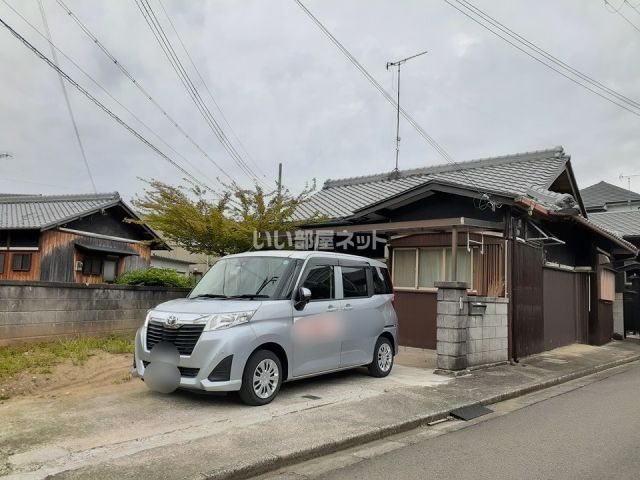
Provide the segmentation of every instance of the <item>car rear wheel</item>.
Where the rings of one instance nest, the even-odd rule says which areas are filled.
[[[375,377],[386,377],[391,371],[393,364],[393,347],[389,339],[385,337],[380,337],[377,342],[374,351],[374,355],[373,362],[368,367],[369,374]]]
[[[281,363],[277,355],[270,351],[266,350],[260,350],[251,355],[245,367],[242,379],[242,384],[239,393],[240,399],[245,403],[253,406],[264,405],[271,402],[277,394],[282,383],[282,368]]]

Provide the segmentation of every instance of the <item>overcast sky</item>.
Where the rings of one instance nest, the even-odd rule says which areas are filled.
[[[581,188],[604,179],[620,186],[619,174],[640,174],[640,118],[603,100],[544,67],[480,27],[441,0],[408,1],[336,0],[304,0],[307,6],[388,91],[396,87],[384,63],[428,49],[429,53],[403,66],[401,104],[457,161],[561,146],[569,153]],[[320,187],[323,180],[390,171],[394,165],[395,111],[322,34],[293,0],[162,1],[218,104],[250,156],[237,146],[249,165],[273,186],[279,161],[283,163],[284,183],[295,191],[315,177]],[[0,159],[0,193],[80,193],[92,191],[55,72],[0,26],[0,152],[11,152],[12,158]],[[476,5],[549,52],[628,97],[640,101],[640,35],[621,16],[609,12],[601,0],[473,1]],[[64,0],[67,5],[224,171],[246,186],[250,182],[224,151],[196,109],[160,49],[133,0]],[[220,172],[161,115],[83,33],[54,0],[43,0],[54,42],[152,130],[199,169],[199,174],[100,90],[63,57],[61,67],[153,143],[213,187]],[[70,86],[70,98],[98,191],[119,191],[126,200],[145,188],[139,177],[179,184],[183,175]],[[440,164],[445,161],[404,121],[401,125],[400,169]],[[0,17],[50,57],[48,44],[1,2]],[[208,99],[156,0],[149,0],[204,98]],[[43,28],[36,0],[6,0],[42,32]],[[625,6],[620,10],[640,27],[640,12]],[[640,192],[640,176],[632,184]],[[624,0],[610,0],[617,7]],[[236,139],[223,122],[228,136]]]

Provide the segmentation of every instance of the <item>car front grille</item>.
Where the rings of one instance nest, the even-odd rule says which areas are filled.
[[[181,377],[194,378],[198,375],[200,369],[198,368],[184,367],[177,367],[180,373]],[[146,361],[142,361],[145,368],[149,365],[150,362]]]
[[[192,352],[204,328],[204,325],[186,324],[181,325],[179,328],[175,329],[165,327],[164,323],[151,320],[147,326],[146,341],[147,350],[150,350],[158,343],[163,341],[171,343],[176,346],[178,352],[182,355],[190,355]]]

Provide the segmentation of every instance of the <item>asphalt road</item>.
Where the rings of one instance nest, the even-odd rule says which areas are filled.
[[[329,473],[318,478],[329,479],[430,479],[581,479],[640,479],[640,365],[621,373],[572,391],[486,421],[443,435],[425,440]]]

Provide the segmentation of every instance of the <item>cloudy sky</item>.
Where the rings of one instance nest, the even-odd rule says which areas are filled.
[[[581,187],[603,180],[620,185],[619,174],[640,174],[640,117],[609,103],[532,60],[440,0],[302,0],[385,88],[394,92],[393,76],[384,63],[428,49],[429,53],[406,64],[402,74],[402,105],[457,161],[546,148],[562,145],[571,157]],[[320,186],[324,180],[388,171],[394,167],[395,110],[338,51],[292,0],[226,0],[192,1],[162,0],[185,45],[242,146],[216,111],[174,34],[158,0],[149,1],[200,92],[248,165],[264,182],[274,185],[278,161],[283,163],[284,183],[295,191],[315,177]],[[0,26],[0,152],[11,152],[12,158],[0,158],[0,193],[79,193],[91,191],[56,73]],[[602,0],[474,0],[474,4],[539,46],[623,95],[640,102],[640,12],[616,0],[608,10]],[[64,0],[68,6],[225,173],[247,186],[250,181],[220,145],[190,99],[152,35],[134,0]],[[215,189],[221,171],[182,135],[83,33],[55,0],[43,0],[54,43],[151,129],[142,125],[61,55],[60,67],[156,146]],[[140,178],[179,183],[183,175],[70,86],[69,95],[98,191],[119,191],[127,200],[145,187]],[[439,164],[445,161],[405,122],[401,124],[400,169]],[[0,17],[49,57],[49,45],[2,1]],[[36,0],[6,0],[42,33],[43,24]],[[617,7],[639,30],[611,11]],[[640,176],[633,181],[640,192]]]

